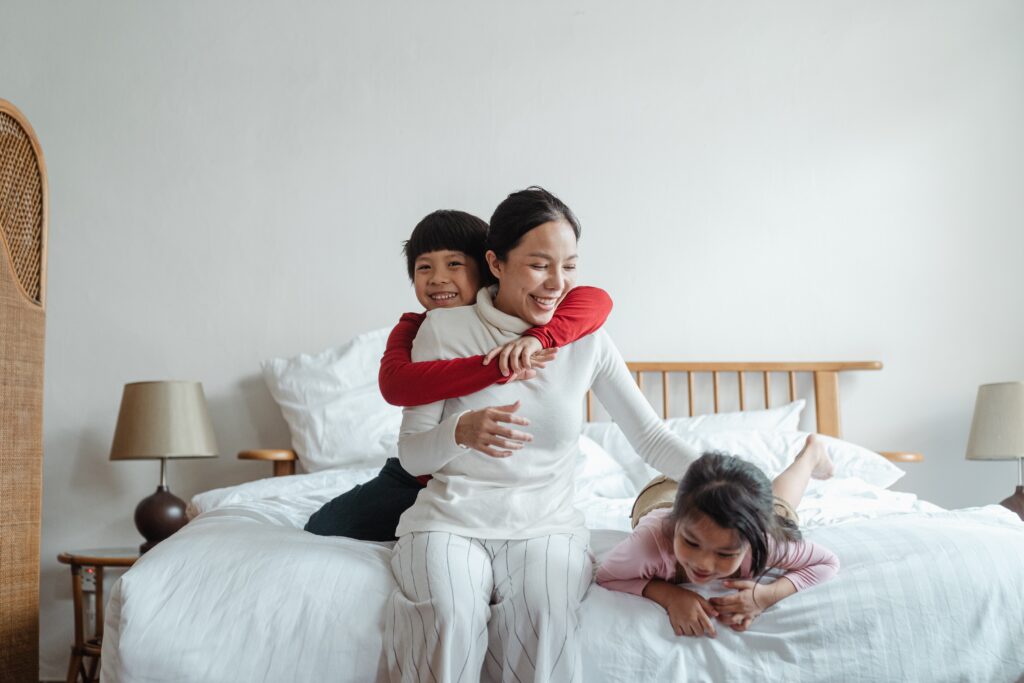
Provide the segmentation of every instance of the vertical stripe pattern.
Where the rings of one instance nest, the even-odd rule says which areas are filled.
[[[575,683],[582,680],[578,636],[578,609],[593,577],[593,559],[584,540],[570,533],[525,540],[477,540],[443,532],[422,532],[403,536],[394,547],[391,566],[398,584],[389,604],[386,639],[391,681],[453,683],[483,680],[513,683]]]

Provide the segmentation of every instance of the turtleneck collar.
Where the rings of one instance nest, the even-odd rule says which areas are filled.
[[[496,328],[501,332],[509,335],[520,336],[527,330],[531,328],[531,324],[519,318],[503,312],[496,308],[494,304],[494,298],[497,293],[497,284],[490,287],[481,288],[477,294],[476,309],[481,319],[487,324]]]

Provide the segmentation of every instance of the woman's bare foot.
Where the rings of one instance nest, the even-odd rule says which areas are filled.
[[[832,477],[834,472],[834,465],[829,456],[825,445],[817,434],[810,434],[807,439],[803,448],[796,457],[812,459],[813,467],[811,477],[815,479],[827,479]]]

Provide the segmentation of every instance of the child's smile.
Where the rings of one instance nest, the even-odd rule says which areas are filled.
[[[684,518],[677,526],[673,544],[675,557],[686,574],[688,581],[697,584],[704,584],[713,580],[730,577],[738,571],[746,555],[748,548],[740,539],[739,535],[735,530],[721,528],[705,515],[699,515],[692,518]]]
[[[480,284],[480,275],[476,260],[459,251],[439,250],[424,253],[417,257],[414,266],[414,287],[417,299],[425,309],[449,308],[474,304]]]

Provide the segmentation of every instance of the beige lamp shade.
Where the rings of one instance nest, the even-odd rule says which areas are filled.
[[[125,384],[110,455],[110,460],[139,459],[217,457],[218,449],[201,383],[190,381],[156,381]]]
[[[1004,382],[1006,383],[987,384],[979,387],[966,455],[968,460],[1008,460],[1024,458],[1024,382]]]

